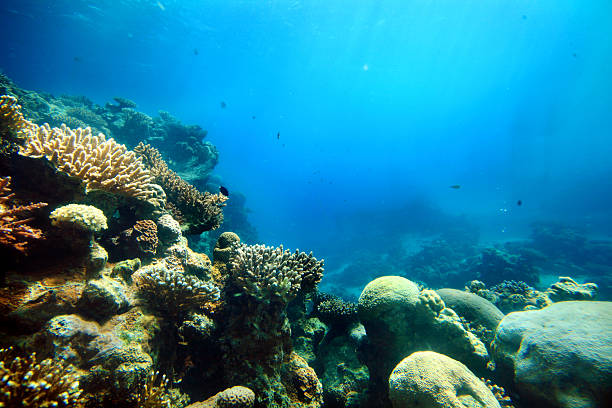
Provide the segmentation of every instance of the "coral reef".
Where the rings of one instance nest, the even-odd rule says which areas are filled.
[[[192,275],[187,275],[167,268],[158,264],[143,268],[131,276],[137,284],[139,295],[151,309],[165,316],[172,317],[175,321],[179,320],[179,316],[184,316],[191,311],[204,310],[219,299],[219,289],[213,284],[209,282],[204,282]]]
[[[32,240],[41,239],[43,235],[40,229],[33,228],[27,225],[34,219],[28,217],[29,214],[46,206],[46,203],[39,203],[22,206],[15,206],[9,207],[7,204],[13,199],[14,195],[11,191],[10,186],[11,177],[0,178],[0,245],[10,248],[22,253],[26,252],[28,242]]]
[[[459,407],[500,408],[498,401],[485,383],[478,378],[464,365],[460,362],[441,354],[430,351],[422,351],[413,353],[401,361],[393,370],[389,378],[389,396],[394,408],[409,408],[416,407],[433,408]]]
[[[218,393],[204,401],[195,403],[188,406],[187,408],[252,408],[255,402],[255,394],[251,389],[241,386],[234,386]]]
[[[107,219],[103,212],[95,207],[87,205],[75,204],[70,204],[57,208],[51,212],[50,217],[52,225],[58,227],[66,229],[76,229],[88,232],[98,232],[107,228]]]
[[[239,244],[234,249],[234,253],[230,260],[232,266],[231,271],[233,277],[245,293],[260,301],[273,301],[277,300],[287,304],[301,290],[311,291],[320,281],[323,274],[323,261],[319,261],[311,255],[297,250],[293,254],[288,250],[284,250],[282,246],[275,248],[262,245],[253,245]]]
[[[386,276],[374,280],[365,287],[359,299],[359,316],[367,332],[368,343],[363,352],[363,357],[370,371],[370,389],[375,399],[382,401],[386,399],[385,391],[388,377],[396,363],[404,357],[423,348],[445,354],[462,362],[476,372],[484,371],[489,357],[486,347],[475,335],[468,330],[454,311],[446,306],[436,292],[429,290],[420,290],[414,282],[398,276]]]
[[[223,221],[223,214],[222,209],[227,198],[221,194],[211,194],[207,192],[203,194],[184,180],[168,167],[158,150],[149,145],[141,143],[134,150],[142,158],[145,164],[149,169],[155,181],[162,186],[171,205],[169,208],[175,218],[184,220],[184,227],[189,234],[198,234],[204,231],[218,228]]]
[[[538,291],[524,282],[518,281],[504,281],[488,289],[484,283],[480,281],[475,280],[468,283],[466,290],[488,300],[496,306],[505,314],[515,311],[530,309],[539,309],[553,303],[546,293]]]
[[[73,369],[61,362],[48,359],[37,362],[36,353],[28,355],[20,355],[12,348],[0,349],[0,407],[72,407],[76,408],[83,407],[82,391],[79,386],[79,380]]]
[[[157,196],[148,185],[153,181],[151,176],[135,153],[128,151],[125,146],[117,143],[112,139],[107,140],[103,134],[93,135],[90,128],[72,130],[65,126],[58,128],[51,128],[46,124],[27,132],[27,138],[26,145],[21,149],[20,153],[25,156],[36,157],[45,157],[56,165],[58,169],[82,180],[88,190],[98,189],[146,200]]]
[[[598,285],[594,283],[590,283],[578,284],[576,281],[569,277],[559,277],[559,281],[550,286],[544,293],[549,297],[551,301],[555,302],[573,300],[595,300],[598,293]]]

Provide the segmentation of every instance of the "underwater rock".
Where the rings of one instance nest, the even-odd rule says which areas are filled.
[[[126,310],[130,303],[126,295],[127,288],[119,282],[111,278],[103,277],[102,278],[89,281],[86,286],[78,303],[78,307],[83,316],[91,317],[99,321],[107,318]]]
[[[501,408],[495,397],[484,382],[477,377],[464,365],[460,362],[441,354],[430,351],[416,352],[405,358],[395,367],[389,378],[389,397],[394,408],[412,408],[416,407],[425,408]]]
[[[579,284],[570,277],[559,277],[559,281],[550,286],[544,293],[554,302],[573,300],[595,300],[599,290],[598,285],[594,283],[589,283]]]
[[[612,302],[580,301],[557,302],[541,310],[510,313],[502,320],[497,329],[493,346],[493,353],[498,373],[511,376],[507,380],[514,383],[522,401],[530,403],[534,406],[547,405],[566,408],[606,406],[612,399],[612,342]]]
[[[381,393],[394,366],[404,357],[416,351],[427,349],[443,353],[459,360],[466,364],[472,369],[478,371],[484,371],[488,358],[488,352],[483,343],[463,325],[458,315],[451,309],[446,307],[443,301],[434,291],[428,290],[419,291],[416,284],[404,278],[396,276],[385,276],[374,280],[365,287],[359,299],[359,316],[367,332],[368,343],[364,351],[364,357],[370,371],[371,387],[378,400],[385,398]]]
[[[504,315],[496,306],[487,300],[475,294],[455,289],[446,288],[435,290],[442,299],[447,307],[451,308],[460,316],[476,326],[482,326],[489,330],[494,330],[502,319]]]
[[[91,241],[89,254],[85,262],[86,273],[88,279],[96,278],[100,276],[100,272],[104,269],[108,260],[108,252],[101,245],[94,241]]]
[[[121,261],[114,265],[110,276],[115,277],[120,276],[126,283],[130,284],[132,281],[132,274],[136,272],[141,266],[141,259],[137,258]]]

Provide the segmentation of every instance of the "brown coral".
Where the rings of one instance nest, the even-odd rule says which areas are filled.
[[[10,177],[0,178],[0,244],[14,249],[25,254],[29,240],[42,238],[42,231],[27,225],[33,219],[26,216],[31,212],[46,206],[46,203],[37,203],[24,206],[20,206],[8,207],[7,204],[13,197],[10,187]]]
[[[286,373],[287,389],[289,395],[292,400],[304,403],[308,403],[322,399],[322,386],[315,372],[306,362],[306,361],[293,352],[289,361],[284,368]]]
[[[133,236],[135,237],[138,247],[142,252],[154,255],[156,253],[158,244],[157,227],[156,223],[151,220],[139,220],[133,227]]]
[[[292,253],[281,246],[277,248],[255,245],[237,244],[234,248],[230,262],[232,276],[238,285],[249,295],[261,301],[278,300],[289,302],[300,290],[309,291],[320,281],[323,275],[323,260],[319,261],[311,253],[307,254],[298,250]]]
[[[21,112],[21,107],[14,96],[6,95],[2,95],[0,98],[0,134],[3,134],[7,132],[20,132],[35,128],[37,126],[26,119]]]
[[[173,212],[173,217],[178,220],[184,220],[189,224],[188,232],[192,234],[198,234],[204,231],[218,228],[223,221],[223,214],[222,210],[228,197],[218,194],[211,194],[207,192],[203,194],[194,187],[185,181],[176,173],[170,169],[157,149],[147,144],[141,143],[133,150],[140,156],[154,178],[155,182],[162,186],[167,195],[169,204],[168,208]]]
[[[28,137],[25,146],[20,149],[20,153],[25,156],[37,157],[47,157],[58,169],[82,180],[88,190],[98,189],[121,195],[133,197],[146,200],[153,197],[155,193],[150,185],[152,177],[135,153],[127,150],[125,146],[105,137],[102,133],[94,136],[89,128],[73,130],[64,125],[60,128],[52,128],[47,124],[26,130]]]
[[[6,349],[0,349],[0,407],[83,407],[83,401],[80,396],[82,391],[79,387],[78,377],[72,369],[57,361],[46,359],[37,364],[35,352],[28,356],[20,356],[11,348]]]

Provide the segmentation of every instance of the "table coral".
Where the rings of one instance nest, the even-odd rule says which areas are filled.
[[[39,203],[22,206],[18,206],[8,207],[7,204],[14,196],[10,188],[10,177],[0,178],[0,245],[12,248],[20,252],[25,253],[29,240],[38,239],[42,238],[42,230],[34,228],[27,225],[33,219],[26,216],[31,212],[37,210],[46,206],[46,203]]]
[[[252,245],[240,244],[235,247],[231,262],[231,272],[235,280],[247,294],[261,301],[279,300],[285,303],[289,302],[297,293],[301,289],[311,290],[321,280],[323,273],[323,260],[319,261],[310,254],[297,250],[293,253],[284,249],[282,245],[278,248],[268,247],[264,245]]]
[[[168,197],[168,201],[173,205],[168,207],[174,211],[173,216],[178,220],[184,219],[188,224],[186,228],[190,234],[199,234],[204,231],[217,229],[223,221],[223,208],[228,197],[218,194],[202,193],[193,186],[185,181],[176,173],[170,169],[157,149],[149,145],[140,143],[134,150],[149,169],[156,182],[162,186]]]
[[[26,130],[27,136],[26,145],[19,150],[22,155],[38,158],[45,157],[51,161],[58,169],[82,180],[88,190],[97,189],[145,200],[153,197],[156,193],[148,186],[152,181],[152,177],[135,153],[127,150],[125,146],[105,137],[104,134],[93,135],[90,128],[72,130],[63,124],[61,128],[52,128],[47,124]]]

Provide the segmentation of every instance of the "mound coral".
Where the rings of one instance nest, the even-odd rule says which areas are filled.
[[[167,195],[170,204],[169,208],[176,220],[183,220],[188,224],[186,228],[190,234],[199,234],[204,231],[217,229],[223,221],[223,208],[228,197],[218,194],[211,194],[207,192],[203,194],[194,187],[185,181],[173,171],[168,166],[157,149],[147,144],[140,143],[134,150],[142,159],[157,183],[162,186]]]
[[[12,248],[22,253],[26,251],[27,245],[29,240],[42,238],[42,232],[40,229],[32,228],[26,224],[33,220],[26,215],[35,210],[45,207],[47,203],[39,203],[22,206],[9,207],[6,205],[13,197],[10,187],[11,177],[0,178],[0,245]]]
[[[231,260],[231,272],[236,283],[241,286],[244,292],[258,300],[268,302],[276,299],[287,304],[302,289],[306,291],[312,290],[321,279],[323,274],[323,260],[319,261],[310,254],[296,250],[293,254],[288,250],[284,250],[282,244],[279,248],[268,247],[264,245],[252,245],[240,244],[235,247]]]
[[[104,229],[107,229],[107,219],[103,212],[94,206],[78,204],[69,204],[56,208],[50,215],[52,225],[64,228],[72,228],[90,232],[98,232]]]
[[[171,318],[185,315],[190,312],[204,309],[211,303],[219,300],[220,294],[218,287],[211,283],[203,281],[192,275],[183,274],[160,265],[154,265],[142,269],[133,275],[133,279],[137,282],[139,295],[153,310]]]
[[[27,133],[26,145],[19,150],[22,155],[38,158],[45,157],[51,161],[58,169],[82,180],[88,190],[102,190],[121,195],[147,200],[155,197],[156,193],[150,185],[152,177],[142,163],[141,159],[136,157],[135,153],[127,150],[125,146],[117,143],[112,139],[107,140],[103,134],[93,135],[90,128],[72,130],[63,124],[61,128],[52,128],[46,123],[45,125],[23,130]]]
[[[80,396],[82,391],[79,387],[79,382],[72,369],[57,361],[46,359],[37,364],[35,352],[28,356],[20,356],[12,348],[0,349],[0,407],[83,407],[83,401]]]

